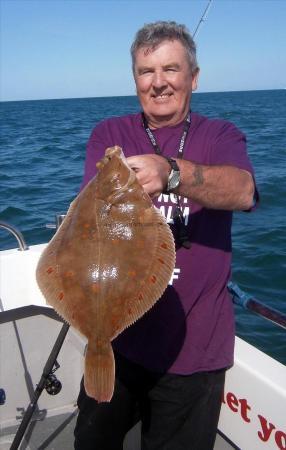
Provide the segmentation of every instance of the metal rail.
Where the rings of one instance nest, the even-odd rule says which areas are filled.
[[[234,303],[237,304],[245,309],[254,313],[272,322],[277,325],[281,326],[284,329],[286,329],[286,315],[275,309],[267,306],[259,301],[255,299],[249,294],[243,291],[233,282],[228,282],[228,289],[231,294],[233,298]]]
[[[22,251],[28,250],[29,248],[26,243],[22,234],[17,228],[5,222],[0,221],[0,228],[2,228],[8,231],[16,238],[19,245],[19,250]]]

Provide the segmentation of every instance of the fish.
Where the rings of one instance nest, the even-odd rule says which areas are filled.
[[[111,342],[125,329],[143,316],[162,296],[172,275],[175,263],[175,246],[172,232],[165,219],[138,181],[135,172],[129,166],[122,150],[118,145],[106,149],[104,157],[97,163],[97,173],[71,203],[65,218],[39,259],[36,270],[36,281],[46,300],[65,321],[87,338],[84,367],[84,384],[87,395],[100,402],[109,402],[113,396],[115,377],[115,361]]]

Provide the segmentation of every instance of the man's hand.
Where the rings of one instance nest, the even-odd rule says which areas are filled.
[[[236,210],[248,210],[252,206],[254,191],[254,183],[252,175],[247,171],[230,166],[211,166],[196,164],[190,161],[175,159],[180,169],[181,181],[178,187],[173,191],[177,194],[190,199],[205,207],[213,209]],[[160,195],[166,187],[170,170],[170,165],[164,157],[154,154],[136,156],[127,158],[128,163],[132,169],[136,172],[137,179],[144,189],[152,198]]]
[[[146,192],[153,198],[159,196],[166,187],[170,170],[170,165],[164,157],[154,154],[148,154],[144,155],[134,156],[126,158],[130,167],[136,172],[136,176],[139,182],[143,187]]]

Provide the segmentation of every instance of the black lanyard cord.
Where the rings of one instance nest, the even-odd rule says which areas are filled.
[[[186,119],[185,120],[183,132],[181,137],[179,146],[177,154],[177,159],[182,159],[185,145],[186,138],[190,128],[191,122],[191,116],[190,112],[189,112]],[[147,119],[146,118],[143,112],[142,113],[142,119],[144,128],[148,136],[151,143],[156,154],[160,155],[164,155],[158,144],[154,135],[148,125]]]
[[[174,194],[176,201],[176,207],[174,212],[172,216],[175,228],[177,231],[177,237],[180,245],[187,249],[191,248],[191,243],[189,239],[186,225],[185,225],[183,213],[180,203],[180,199],[178,195]],[[189,112],[185,120],[183,132],[181,137],[177,154],[177,159],[182,159],[183,157],[186,139],[190,128],[191,122],[191,112]],[[159,146],[154,135],[148,125],[147,119],[142,111],[142,119],[144,128],[146,132],[153,147],[155,153],[161,156],[164,156],[162,151]]]

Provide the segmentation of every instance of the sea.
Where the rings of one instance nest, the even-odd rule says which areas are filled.
[[[93,127],[104,118],[138,112],[140,108],[136,96],[88,98],[1,102],[0,171],[0,220],[10,223],[21,231],[28,245],[50,241],[54,231],[47,225],[55,223],[55,216],[66,212],[72,199],[77,195],[83,174],[86,144]],[[231,121],[247,135],[248,152],[255,170],[256,180],[260,195],[260,203],[254,213],[234,212],[233,229],[233,254],[232,281],[248,294],[271,308],[286,313],[286,123],[286,90],[253,91],[208,93],[194,93],[192,99],[192,110],[212,118],[221,118]],[[243,338],[286,365],[286,331],[266,320],[235,305],[237,335]],[[16,240],[0,227],[0,250],[18,247]]]

